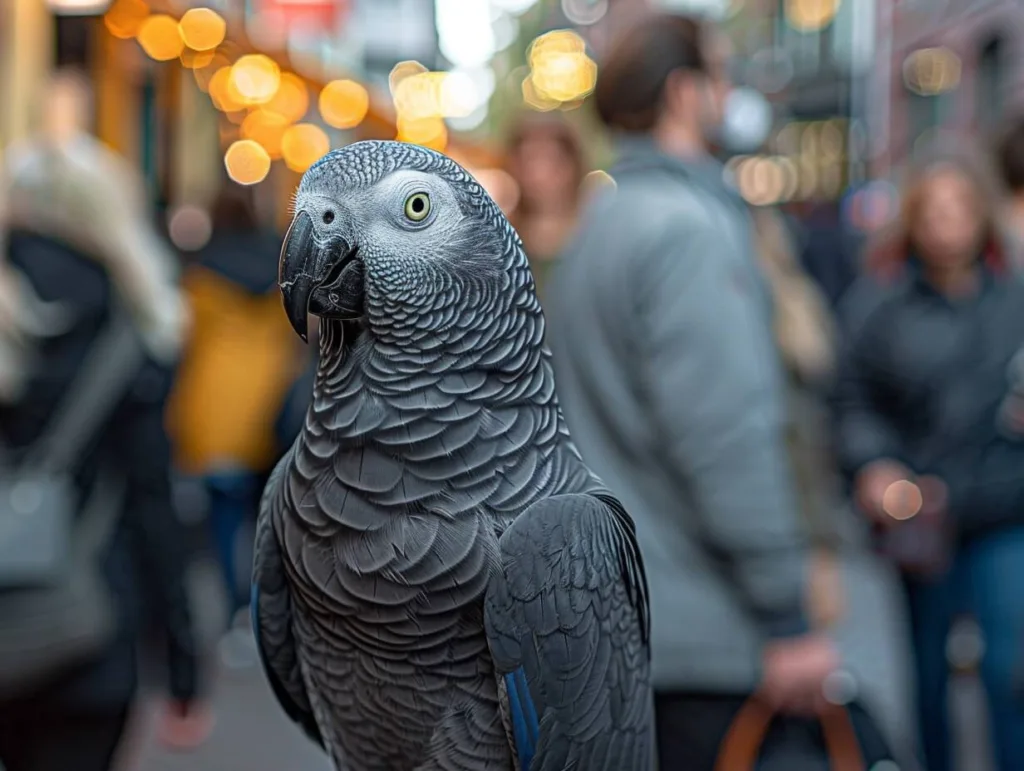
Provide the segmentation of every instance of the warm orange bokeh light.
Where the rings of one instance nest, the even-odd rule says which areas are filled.
[[[793,28],[802,32],[815,32],[829,25],[835,18],[839,10],[840,0],[787,0],[784,10],[786,20]]]
[[[222,68],[229,67],[230,63],[228,59],[223,55],[219,53],[214,53],[212,60],[208,63],[202,66],[196,65],[193,70],[193,75],[199,89],[204,92],[208,92],[210,83],[215,74]]]
[[[369,107],[369,95],[365,87],[353,80],[337,80],[329,83],[323,88],[319,97],[319,109],[322,117],[327,124],[336,128],[345,129],[353,128],[361,123],[367,114]]]
[[[403,78],[397,85],[393,94],[393,100],[397,112],[410,119],[431,118],[439,118],[443,116],[442,99],[442,92],[445,80],[449,74],[444,72],[425,72]]]
[[[230,178],[239,184],[250,185],[258,183],[265,179],[269,172],[271,164],[271,158],[265,149],[255,141],[246,138],[233,142],[226,152],[224,160],[226,169]]]
[[[406,119],[399,115],[397,122],[397,140],[424,146],[443,152],[447,145],[448,137],[447,127],[442,119],[437,117],[432,117],[412,119]]]
[[[208,66],[214,61],[215,53],[213,50],[207,51],[197,51],[187,48],[180,54],[180,60],[183,67],[194,70],[198,69],[202,69]]]
[[[193,8],[186,12],[179,22],[180,34],[185,44],[190,48],[196,51],[212,51],[224,41],[226,34],[226,22],[219,14],[208,8]]]
[[[227,65],[217,70],[209,82],[208,89],[212,102],[216,108],[226,113],[236,112],[244,109],[244,105],[237,101],[230,86],[230,80],[232,68]]]
[[[305,117],[309,105],[309,94],[305,82],[299,77],[292,73],[283,73],[280,78],[280,83],[276,93],[262,108],[267,111],[282,116],[289,124],[298,121]]]
[[[278,90],[281,79],[280,66],[273,60],[264,54],[250,54],[240,57],[231,68],[229,85],[235,97],[248,106],[264,104],[272,99]]]
[[[255,141],[264,148],[273,160],[281,157],[281,145],[284,134],[290,125],[289,121],[279,114],[269,111],[265,108],[259,108],[249,113],[242,123],[240,133],[243,138]]]
[[[325,132],[316,125],[306,123],[293,125],[286,130],[281,141],[281,148],[283,159],[290,170],[301,173],[305,171],[330,150],[330,142]]]
[[[882,509],[892,518],[898,520],[907,520],[913,518],[921,511],[923,504],[923,498],[921,490],[915,483],[908,480],[898,480],[887,487],[883,494]]]
[[[528,75],[522,82],[522,96],[524,104],[534,110],[542,112],[547,112],[555,109],[559,106],[559,102],[551,98],[536,88],[532,75]]]
[[[407,60],[398,63],[393,67],[389,75],[389,88],[393,97],[398,90],[400,83],[407,78],[428,72],[429,70],[422,64],[413,60]]]
[[[113,36],[122,39],[131,39],[137,35],[144,21],[149,15],[149,8],[143,0],[115,0],[104,16],[104,22],[107,29]]]
[[[158,61],[168,61],[179,57],[185,46],[180,34],[177,21],[170,16],[163,14],[151,15],[143,21],[138,31],[137,40],[147,55]]]

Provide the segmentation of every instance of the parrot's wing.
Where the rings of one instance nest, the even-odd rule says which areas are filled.
[[[500,684],[507,693],[508,716],[522,771],[649,771],[654,767],[653,702],[650,681],[648,589],[632,521],[620,503],[611,496],[574,494],[551,497],[534,503],[510,525],[500,538],[502,570],[496,573],[488,588],[485,606],[485,625]]]
[[[273,524],[283,503],[283,478],[288,456],[286,455],[272,473],[263,494],[256,530],[254,563],[251,598],[251,611],[253,628],[261,661],[272,690],[287,715],[301,727],[308,736],[322,747],[324,743],[317,725],[301,673],[292,627],[292,603],[279,545]]]

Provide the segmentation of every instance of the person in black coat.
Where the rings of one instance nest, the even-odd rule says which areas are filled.
[[[947,706],[947,639],[953,622],[964,612],[974,615],[986,642],[980,668],[993,729],[996,768],[1007,771],[1024,768],[1024,710],[1014,689],[1024,627],[1024,423],[1011,409],[1022,380],[1018,365],[1024,345],[1024,286],[1009,263],[986,178],[967,157],[945,154],[923,161],[905,192],[903,216],[894,231],[869,253],[866,263],[872,273],[850,294],[844,308],[845,343],[835,397],[838,455],[859,507],[875,527],[880,547],[897,562],[904,576],[916,655],[919,717],[928,771],[950,771],[953,757]]]
[[[115,630],[98,654],[56,670],[26,693],[0,694],[0,766],[7,771],[105,771],[111,767],[137,689],[137,648],[146,603],[154,603],[168,640],[170,694],[184,714],[195,703],[198,683],[198,657],[184,580],[185,542],[171,499],[169,444],[162,417],[187,316],[174,279],[174,263],[137,206],[141,193],[125,163],[89,137],[77,135],[69,141],[47,136],[29,146],[12,148],[7,164],[0,298],[0,350],[7,366],[0,410],[0,442],[16,457],[40,435],[118,304],[128,309],[147,355],[114,409],[73,466],[80,501],[88,499],[100,467],[117,469],[126,485],[116,524],[100,551],[99,566],[116,609]],[[141,586],[153,586],[152,596],[144,596]]]

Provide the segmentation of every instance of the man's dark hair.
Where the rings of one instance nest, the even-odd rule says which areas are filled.
[[[595,92],[595,99],[598,115],[607,127],[628,132],[646,132],[653,129],[659,117],[666,83],[671,73],[680,70],[706,74],[708,67],[704,46],[704,31],[701,23],[692,18],[669,14],[657,14],[646,18],[617,37],[601,67]]]
[[[1010,193],[1017,194],[1024,192],[1024,115],[1019,115],[1004,128],[996,143],[995,152],[995,160],[997,168],[1003,182]]]

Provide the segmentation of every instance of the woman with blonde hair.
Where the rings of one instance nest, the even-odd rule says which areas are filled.
[[[0,400],[3,481],[16,483],[2,516],[43,502],[32,522],[53,522],[51,529],[4,528],[0,534],[0,765],[8,771],[108,771],[122,735],[137,685],[136,644],[140,629],[141,585],[151,584],[159,617],[167,631],[172,696],[185,716],[197,693],[197,658],[184,582],[184,540],[171,505],[169,444],[163,426],[163,408],[187,320],[176,280],[174,259],[148,223],[143,186],[126,162],[83,131],[88,104],[87,84],[77,75],[61,72],[48,91],[43,130],[31,141],[10,147],[3,160],[3,256],[0,289],[0,349],[3,353],[3,389]],[[53,499],[25,498],[32,476],[42,472],[71,480],[65,510]],[[51,565],[55,553],[45,545],[67,540],[71,557]],[[64,448],[54,432],[75,448]],[[57,515],[67,509],[67,524]]]
[[[906,182],[900,218],[868,254],[866,264],[871,283],[859,288],[860,307],[853,309],[837,387],[837,442],[842,468],[851,484],[858,506],[876,531],[879,544],[900,568],[907,594],[917,666],[918,706],[926,763],[930,771],[948,771],[953,765],[947,710],[947,640],[954,618],[967,611],[975,615],[986,641],[980,670],[987,694],[998,769],[1009,771],[1024,768],[1024,711],[1012,687],[1024,626],[1024,456],[1024,433],[1004,420],[1003,407],[1014,383],[1012,361],[1024,344],[1024,286],[1010,268],[997,220],[998,206],[983,164],[963,152],[938,152],[915,164]]]

